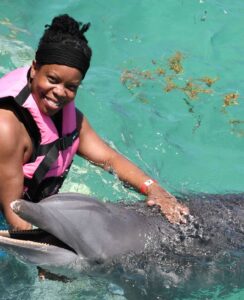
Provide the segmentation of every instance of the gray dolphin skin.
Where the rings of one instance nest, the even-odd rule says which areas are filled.
[[[181,286],[182,282],[194,282],[198,280],[199,284],[208,284],[223,277],[227,274],[227,284],[232,282],[234,286],[239,286],[244,276],[243,264],[244,260],[244,194],[207,195],[207,194],[182,196],[181,200],[189,206],[191,215],[186,225],[172,225],[164,218],[157,208],[148,208],[143,201],[130,204],[124,202],[114,203],[105,203],[84,195],[72,193],[56,194],[37,203],[33,203],[22,200],[16,200],[11,205],[14,212],[27,221],[39,228],[35,230],[18,232],[0,231],[0,248],[4,249],[28,263],[44,267],[66,267],[82,271],[89,269],[98,269],[111,274],[110,270],[117,266],[128,274],[137,272],[136,279],[141,276],[139,282],[131,284],[134,289],[129,291],[134,295],[135,286],[141,286],[143,281],[143,288],[131,299],[155,299],[161,299],[162,293],[162,283],[165,287],[163,300],[168,298],[167,293],[169,286]],[[117,277],[120,285],[122,277],[115,272],[112,277],[115,282]],[[124,281],[126,285],[132,277],[128,277]],[[146,286],[148,296],[143,297]],[[187,291],[188,287],[183,287]]]

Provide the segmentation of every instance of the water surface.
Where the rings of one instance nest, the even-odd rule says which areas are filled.
[[[92,64],[77,97],[77,105],[88,118],[96,131],[112,146],[131,159],[172,193],[192,192],[222,193],[243,191],[244,104],[243,75],[244,23],[243,19],[244,7],[243,1],[215,0],[209,1],[199,0],[132,0],[127,3],[121,0],[97,1],[70,0],[48,1],[13,1],[1,0],[0,5],[0,76],[19,66],[30,64],[33,58],[37,44],[45,24],[49,24],[53,16],[64,13],[68,13],[82,22],[91,22],[92,26],[87,34],[93,53]],[[85,276],[69,284],[48,281],[40,282],[36,277],[35,268],[21,264],[11,257],[3,255],[0,260],[2,272],[1,281],[2,299],[101,299],[124,299],[123,290],[100,277],[90,278]],[[76,160],[63,190],[88,193],[104,200],[116,201],[121,198],[136,201],[142,198],[136,192],[126,190],[116,178],[80,159]],[[175,287],[162,283],[162,293],[170,299],[176,299],[178,292],[182,299],[241,299],[243,295],[243,271],[238,280],[228,282],[228,268],[223,270],[223,278],[217,278],[206,288],[193,281],[189,284],[195,292],[187,291],[186,286]]]

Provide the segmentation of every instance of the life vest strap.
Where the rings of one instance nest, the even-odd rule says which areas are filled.
[[[66,135],[50,143],[43,145],[39,145],[39,146],[36,152],[36,156],[41,156],[46,154],[55,144],[59,151],[61,151],[65,150],[70,147],[77,138],[78,136],[78,132],[76,128],[72,133]]]
[[[30,113],[23,105],[27,99],[30,95],[30,89],[27,83],[22,90],[21,90],[17,96],[13,97],[14,103],[18,104],[16,105],[15,106],[15,110],[18,115],[25,126],[28,132],[32,142],[33,147],[33,151],[32,155],[30,159],[30,162],[35,160],[36,158],[36,149],[37,149],[41,139],[39,130],[35,122]]]
[[[14,97],[16,103],[17,103],[21,106],[23,105],[26,100],[29,96],[30,94],[30,90],[27,84],[25,87],[24,85],[24,87],[15,98]]]

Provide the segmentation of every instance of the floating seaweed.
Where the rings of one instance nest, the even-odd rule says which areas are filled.
[[[137,69],[127,70],[123,71],[121,77],[121,81],[130,91],[138,87],[142,86],[145,80],[153,80],[157,78],[155,76],[164,78],[164,83],[165,85],[163,90],[168,93],[173,90],[177,89],[183,92],[190,99],[197,99],[200,93],[210,94],[214,91],[205,88],[205,86],[198,84],[192,81],[200,81],[206,85],[207,87],[211,87],[219,78],[212,78],[208,76],[203,77],[198,79],[194,79],[188,80],[184,86],[175,83],[173,79],[177,79],[177,75],[183,71],[182,62],[184,55],[178,51],[168,59],[168,68],[174,71],[175,75],[167,75],[167,70],[161,66],[163,62],[152,59],[151,63],[157,68],[153,70],[145,70],[141,71]]]
[[[138,72],[135,70],[124,70],[122,74],[120,79],[123,85],[124,84],[127,88],[127,89],[131,90],[137,87],[141,86],[141,83],[138,77]]]
[[[167,73],[166,72],[163,68],[159,67],[155,70],[155,74],[157,74],[159,76],[163,76]]]
[[[177,89],[178,87],[174,81],[173,80],[173,76],[169,76],[165,77],[166,86],[164,87],[164,91],[167,92],[169,92],[173,90],[173,89]]]
[[[199,81],[201,81],[205,83],[208,87],[210,87],[219,79],[217,78],[212,78],[205,76],[207,77],[200,78]]]
[[[212,90],[203,88],[202,85],[197,84],[192,81],[188,81],[184,87],[180,89],[191,99],[196,99],[198,97],[199,93],[211,94],[213,92]]]
[[[174,90],[181,91],[184,95],[183,99],[188,107],[188,111],[196,117],[195,107],[192,100],[196,100],[200,94],[213,94],[212,86],[220,79],[217,77],[206,76],[197,78],[184,79],[178,75],[183,72],[182,59],[183,61],[184,55],[179,51],[167,59],[167,64],[163,64],[161,60],[152,59],[151,61],[153,68],[141,70],[138,69],[124,70],[121,76],[121,81],[133,95],[133,90],[144,85],[148,80],[154,80],[154,84],[163,85],[163,92],[169,93]],[[239,93],[231,93],[223,95],[224,101],[221,111],[227,115],[228,113],[227,107],[237,105],[240,97]],[[233,128],[232,133],[238,134],[238,136],[244,136],[244,131],[236,128],[244,125],[244,120],[233,119],[228,122]],[[138,93],[136,97],[139,101],[145,104],[150,102],[150,96]],[[192,132],[195,132],[201,125],[201,119],[198,115],[197,120]]]
[[[223,107],[231,106],[240,104],[238,102],[239,94],[237,93],[228,93],[230,94],[226,94],[224,97],[224,102]]]
[[[127,88],[130,91],[143,85],[145,81],[150,80],[155,80],[155,82],[160,84],[163,83],[164,86],[163,91],[167,93],[177,89],[177,90],[181,91],[191,100],[196,100],[200,94],[212,94],[214,90],[207,88],[212,86],[220,78],[205,76],[200,78],[192,79],[185,80],[185,84],[182,85],[182,79],[180,85],[177,81],[179,73],[183,72],[182,59],[183,61],[184,55],[178,51],[168,59],[168,69],[163,67],[162,61],[152,59],[152,63],[156,68],[153,70],[143,69],[145,70],[133,69],[129,70],[129,69],[123,71],[121,75],[121,81]],[[237,100],[240,94],[237,93],[230,93],[224,96],[224,103],[223,107],[239,104]],[[173,70],[175,74],[166,75],[169,70]],[[163,82],[159,79],[156,80],[156,78],[163,78]],[[145,103],[148,102],[148,98],[147,101],[141,101]]]
[[[181,62],[184,57],[182,53],[180,52],[176,52],[173,56],[168,59],[169,68],[172,70],[177,74],[182,73],[183,71],[183,67]]]

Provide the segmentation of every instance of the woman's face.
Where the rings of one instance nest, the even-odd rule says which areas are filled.
[[[41,112],[49,116],[52,116],[65,106],[69,102],[73,101],[76,95],[77,91],[82,79],[82,74],[78,69],[70,67],[63,65],[57,65],[55,64],[39,66],[34,62],[33,62],[30,75],[31,79],[31,91],[34,98]]]

